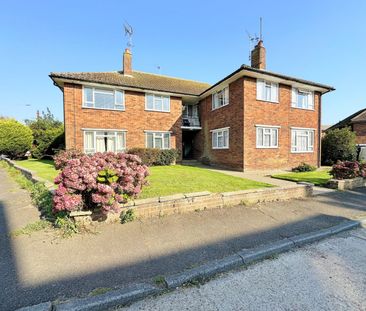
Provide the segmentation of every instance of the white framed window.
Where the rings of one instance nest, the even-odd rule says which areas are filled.
[[[146,148],[169,149],[170,149],[170,132],[160,132],[146,131],[145,134],[146,144]]]
[[[113,110],[125,110],[125,100],[124,91],[120,90],[114,90],[94,88],[85,86],[83,88],[83,101],[82,106],[86,108],[106,109]]]
[[[145,110],[153,111],[166,112],[170,112],[170,96],[161,95],[146,93],[145,96]]]
[[[227,127],[228,128],[223,128],[219,129],[211,130],[212,136],[212,149],[228,149],[229,147],[229,128]]]
[[[227,105],[229,104],[229,88],[228,86],[217,92],[212,95],[212,110],[214,110]]]
[[[123,152],[126,148],[126,131],[117,131],[109,130],[97,129],[95,130],[84,130],[84,152],[87,154],[92,154],[98,152]]]
[[[267,101],[269,102],[278,103],[279,84],[274,82],[266,81],[261,79],[257,79],[257,100]]]
[[[314,129],[292,128],[291,131],[291,152],[294,153],[300,153],[313,152],[314,150],[314,143],[315,131]]]
[[[292,87],[292,107],[301,109],[314,110],[314,94],[313,92]]]
[[[260,125],[256,126],[256,148],[278,148],[278,146],[279,126],[265,126]]]

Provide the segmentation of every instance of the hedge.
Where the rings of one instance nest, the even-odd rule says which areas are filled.
[[[128,154],[133,154],[139,156],[144,164],[148,166],[161,166],[170,165],[174,163],[178,159],[180,154],[178,150],[176,149],[166,149],[144,148],[132,148],[128,150]]]

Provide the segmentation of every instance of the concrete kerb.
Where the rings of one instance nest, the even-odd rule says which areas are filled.
[[[140,283],[121,289],[113,290],[101,295],[90,297],[72,299],[66,302],[56,303],[52,303],[52,310],[59,311],[69,310],[82,311],[94,311],[105,310],[114,307],[127,305],[142,299],[162,293],[167,290],[172,290],[185,284],[210,278],[220,273],[227,272],[234,269],[252,264],[258,261],[263,260],[298,247],[321,240],[336,234],[362,226],[366,226],[366,218],[358,220],[349,220],[329,228],[316,231],[287,238],[257,247],[253,249],[244,249],[234,254],[221,259],[212,261],[197,267],[172,275],[163,277],[164,288],[150,283]],[[50,302],[45,303],[20,309],[22,311],[45,311],[51,310],[50,306]]]

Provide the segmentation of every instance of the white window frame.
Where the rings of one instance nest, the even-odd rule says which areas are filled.
[[[262,125],[256,125],[256,148],[261,149],[278,149],[279,147],[279,130],[280,126]],[[264,143],[265,139],[264,139],[266,135],[270,135],[270,145],[265,147]],[[259,144],[258,139],[259,133],[261,129],[262,131],[262,145]],[[276,139],[274,142],[273,139],[274,133],[276,133]]]
[[[97,138],[97,132],[107,132],[114,133],[116,144],[116,153],[123,152],[128,148],[126,148],[127,142],[127,130],[106,129],[82,129],[83,131],[83,148],[85,153],[88,154],[93,154],[97,152],[96,150]],[[92,148],[86,148],[85,144],[86,140],[86,137],[87,133],[93,133],[93,143],[94,147]],[[123,134],[124,138],[123,140],[124,144],[123,148],[118,150],[117,147],[117,142],[118,134]]]
[[[224,127],[226,128],[221,128],[212,130],[210,131],[212,136],[212,141],[211,139],[212,145],[212,149],[229,149],[230,134],[229,127]],[[227,132],[227,139],[226,143],[228,144],[221,146],[219,146],[219,137],[222,137],[223,139],[223,143],[225,143],[224,138],[224,132]],[[215,133],[216,135],[216,140],[215,137]]]
[[[149,131],[144,131],[145,133],[145,146],[146,148],[150,148],[152,147],[148,147],[148,138],[147,140],[148,135],[146,134],[152,134],[153,136],[153,147],[151,148],[157,148],[155,145],[156,145],[155,139],[157,138],[161,138],[162,140],[162,148],[159,148],[160,149],[166,150],[167,149],[171,149],[171,132],[169,131],[153,131],[147,130]],[[164,135],[167,134],[168,134],[168,146],[166,147],[164,143]]]
[[[294,87],[292,87],[292,108],[299,109],[315,111],[314,92],[312,91]],[[305,106],[302,102],[300,106],[299,99],[299,93],[302,93],[307,95],[306,105]]]
[[[159,94],[151,93],[145,93],[145,109],[146,111],[163,112],[170,112],[171,102],[170,96],[168,95]],[[168,100],[168,110],[164,110],[164,105],[162,101],[162,109],[156,109],[156,100],[159,99],[164,100],[164,98],[167,98]],[[148,108],[148,96],[153,96],[153,108]]]
[[[215,110],[223,107],[228,105],[229,103],[229,86],[227,86],[212,94],[212,110]],[[223,103],[220,104],[218,101],[218,97],[220,93],[223,95]]]
[[[125,111],[125,94],[124,90],[118,89],[97,88],[86,85],[83,85],[82,92],[82,107],[85,108],[91,109],[110,110],[121,111]],[[95,93],[104,93],[102,92],[107,93],[113,92],[114,98],[114,108],[95,107]],[[92,91],[92,101],[87,101],[85,97],[85,89],[91,89]],[[116,93],[119,92],[122,94],[122,103],[117,103],[116,98],[117,98]],[[121,107],[118,110],[117,107]],[[87,104],[91,105],[93,106],[87,106],[89,105]]]
[[[279,83],[274,82],[262,79],[257,79],[256,86],[257,90],[256,95],[256,99],[260,101],[262,101],[274,103],[279,103]],[[266,96],[268,92],[266,92],[269,87],[269,91],[270,89],[269,97]]]
[[[315,137],[315,132],[316,130],[312,128],[301,128],[291,127],[291,153],[314,153]],[[299,146],[297,143],[297,138],[298,136],[302,137],[306,137],[309,144],[312,140],[312,146],[310,143],[306,148],[306,150],[299,150]],[[298,135],[296,134],[300,132],[305,132],[305,135]],[[294,134],[296,135],[294,137],[293,133]],[[295,142],[294,140],[295,137]]]

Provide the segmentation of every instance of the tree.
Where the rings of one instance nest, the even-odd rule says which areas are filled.
[[[332,165],[338,161],[355,161],[357,156],[356,135],[350,128],[346,127],[346,128],[330,130],[325,135],[322,140],[322,163],[326,165]]]
[[[46,155],[53,155],[55,149],[60,149],[64,147],[64,130],[63,123],[55,118],[51,112],[49,108],[47,108],[46,112],[42,111],[41,115],[37,112],[36,120],[25,120],[26,123],[32,131],[34,137],[32,153],[34,157],[38,158],[42,158]]]
[[[31,149],[33,139],[32,132],[28,127],[24,125],[13,119],[2,118],[0,121],[0,154],[4,154],[12,158],[16,158],[24,156],[27,151]]]

